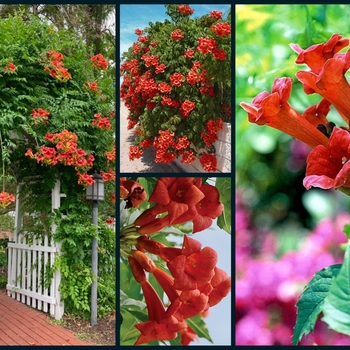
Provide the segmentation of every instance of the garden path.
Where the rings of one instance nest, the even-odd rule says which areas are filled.
[[[71,332],[63,327],[56,324],[54,320],[44,313],[34,309],[10,297],[9,298],[3,289],[0,293],[0,346],[9,345],[59,345],[63,346],[72,345],[79,345],[83,346],[94,345],[93,343],[83,341],[79,339]]]
[[[185,171],[173,163],[167,164],[157,163],[154,161],[155,157],[155,151],[153,147],[145,149],[143,154],[141,158],[130,161],[128,156],[129,152],[129,146],[131,146],[134,138],[133,130],[128,130],[127,128],[128,120],[127,122],[128,111],[123,102],[124,101],[120,101],[120,173],[143,173],[147,172],[154,173],[180,173]]]

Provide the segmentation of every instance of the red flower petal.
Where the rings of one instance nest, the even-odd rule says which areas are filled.
[[[313,186],[325,189],[336,188],[343,186],[350,187],[350,178],[349,174],[350,170],[350,162],[347,161],[350,159],[350,135],[348,131],[338,128],[334,128],[330,137],[328,146],[326,147],[321,145],[316,147],[315,149],[311,151],[307,159],[307,163],[306,176],[303,182],[304,186],[309,189]]]
[[[182,254],[188,256],[194,253],[199,252],[200,252],[202,244],[198,241],[195,239],[191,238],[186,235],[185,234],[182,249]]]
[[[168,191],[166,184],[162,181],[157,181],[157,182],[151,195],[149,199],[149,202],[154,202],[165,205],[169,203],[170,201],[170,199]]]
[[[230,292],[231,288],[231,279],[227,274],[226,272],[218,268],[215,268],[215,274],[211,282],[212,286],[213,286],[213,290],[209,295],[209,303],[211,307],[217,304]]]

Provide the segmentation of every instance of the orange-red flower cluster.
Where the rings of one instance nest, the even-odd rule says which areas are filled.
[[[182,155],[181,162],[183,162],[187,164],[191,164],[196,158],[195,159],[194,152],[191,150],[187,151],[184,151]]]
[[[168,152],[169,148],[175,147],[174,137],[174,133],[169,130],[164,130],[166,131],[159,130],[159,137],[155,137],[154,139],[153,146],[155,147],[156,151],[156,155],[155,162],[169,163],[173,161],[176,157],[176,155],[172,152]]]
[[[91,57],[92,65],[95,68],[99,68],[103,70],[106,70],[108,67],[108,63],[107,61],[102,54],[98,54]]]
[[[115,144],[114,144],[111,151],[105,151],[105,154],[108,161],[108,165],[109,163],[110,162],[114,162],[116,158],[116,148]]]
[[[178,29],[174,30],[171,34],[170,37],[172,40],[176,40],[179,41],[184,38],[184,35],[180,29]]]
[[[10,71],[12,72],[16,71],[17,68],[15,64],[11,62],[8,62],[7,67],[6,65],[3,69],[6,71]]]
[[[130,146],[129,149],[129,159],[131,160],[138,159],[142,156],[143,152],[143,151],[141,148],[140,150],[138,146]]]
[[[225,22],[223,23],[217,23],[213,24],[210,28],[210,30],[214,31],[217,36],[222,37],[227,37],[231,32],[231,27],[229,23]]]
[[[102,117],[100,113],[98,113],[94,115],[94,119],[91,124],[91,125],[95,125],[100,129],[106,129],[110,130],[111,128],[111,126],[110,121],[108,117]]]
[[[136,43],[133,43],[132,46],[134,54],[137,55],[142,49],[140,45]]]
[[[146,43],[148,40],[148,36],[139,36],[138,41],[142,43]]]
[[[212,154],[204,153],[199,159],[202,166],[206,171],[211,172],[209,171],[215,172],[217,168],[217,159],[215,155],[216,154]]]
[[[177,337],[177,332],[180,332],[181,341],[184,346],[197,337],[195,332],[186,324],[185,320],[192,317],[205,314],[209,308],[219,303],[231,291],[231,279],[226,272],[216,266],[218,259],[216,251],[209,247],[202,248],[200,242],[185,235],[182,248],[171,248],[146,237],[137,238],[137,249],[131,251],[129,262],[136,281],[140,283],[146,302],[148,313],[148,321],[134,325],[141,333],[134,345],[144,344],[156,340],[170,340]],[[170,304],[166,309],[158,294],[148,281],[145,272],[152,274],[168,297]],[[157,255],[166,262],[171,274],[156,266],[145,252]]]
[[[194,51],[190,48],[189,48],[185,51],[184,55],[186,58],[190,58],[190,59],[194,57]]]
[[[198,39],[198,45],[196,50],[201,53],[203,54],[207,54],[212,52],[213,49],[217,47],[216,39],[207,37],[204,38],[202,37]]]
[[[67,80],[72,79],[72,78],[67,68],[64,67],[64,62],[63,64],[64,57],[62,53],[51,50],[47,51],[45,59],[44,70],[49,72],[50,76],[54,77],[55,78],[62,82],[66,82]]]
[[[153,55],[143,54],[141,57],[141,58],[145,63],[145,65],[146,67],[157,66],[159,62],[159,59],[158,55]]]
[[[156,74],[163,73],[164,73],[164,72],[166,68],[165,64],[159,64],[161,65],[157,65],[155,71]]]
[[[111,181],[115,181],[116,177],[115,171],[113,169],[109,169],[109,171],[107,172],[100,171],[102,172],[100,172],[102,176],[103,181],[106,182]]]
[[[194,13],[194,8],[193,10],[190,6],[186,5],[179,5],[177,9],[177,12],[179,12],[183,14],[190,15]]]
[[[47,110],[41,109],[43,108],[38,108],[37,110],[33,109],[31,115],[33,117],[34,123],[45,123],[47,126],[49,123],[48,118],[50,114],[51,113]]]
[[[1,192],[0,193],[0,208],[4,208],[11,204],[11,202],[15,202],[15,196],[4,191],[3,191]]]
[[[83,173],[77,172],[78,180],[78,184],[85,186],[85,187],[93,185],[95,182],[93,175],[90,175],[86,173]]]
[[[48,147],[46,146],[40,147],[38,152],[34,153],[30,147],[25,154],[32,159],[36,159],[38,163],[40,163],[54,166],[59,163],[69,166],[74,166],[76,170],[85,170],[92,167],[94,160],[94,156],[90,154],[89,156],[83,149],[77,147],[77,142],[78,138],[76,134],[63,129],[62,132],[54,134],[47,133],[44,138],[55,145],[55,147]],[[79,179],[78,183],[88,182],[88,177],[86,177],[82,174],[78,173]]]
[[[136,29],[135,30],[135,34],[139,36],[143,34],[144,32],[144,30]]]
[[[110,197],[111,202],[114,204],[116,203],[116,194],[111,194]]]
[[[218,19],[222,19],[222,16],[223,12],[215,10],[214,10],[210,12],[209,17],[212,18]]]
[[[221,118],[215,121],[211,119],[207,121],[206,129],[206,133],[201,132],[201,135],[205,144],[207,147],[211,147],[214,142],[218,139],[217,134],[223,127],[223,121]]]
[[[109,218],[104,222],[108,225],[111,225],[115,223],[115,218]]]
[[[87,81],[85,85],[84,86],[87,90],[94,91],[98,91],[98,85],[96,81],[92,82]]]
[[[207,54],[211,53],[214,58],[220,60],[225,60],[226,58],[226,53],[224,49],[220,49],[218,48],[216,40],[213,38],[205,37],[207,38],[199,38],[198,41],[197,51],[206,55]]]
[[[170,82],[172,86],[180,87],[185,80],[184,76],[180,73],[176,72],[172,75],[170,75]]]
[[[158,90],[162,93],[170,93],[172,88],[166,83],[164,82],[160,82],[162,83],[158,84]]]
[[[195,102],[190,102],[192,101],[185,100],[181,105],[181,116],[184,117],[188,117],[191,112],[191,111],[195,109]]]
[[[219,193],[215,186],[206,184],[202,184],[201,178],[196,179],[192,178],[160,178],[156,185],[152,194],[149,199],[149,202],[154,202],[157,204],[143,212],[137,219],[134,224],[138,229],[139,234],[148,234],[157,232],[162,228],[169,225],[183,223],[189,221],[193,221],[193,233],[201,231],[211,226],[212,220],[220,216],[223,210],[223,205],[219,200]],[[161,219],[157,217],[160,213],[169,213]]]

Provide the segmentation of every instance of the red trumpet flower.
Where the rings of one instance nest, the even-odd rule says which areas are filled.
[[[201,248],[201,243],[184,235],[184,241],[182,250],[180,255],[168,261],[167,265],[174,278],[174,285],[177,290],[185,290],[196,289],[206,283],[209,282],[214,275],[214,268],[216,265],[218,259],[216,251],[209,247]]]
[[[292,78],[276,78],[272,90],[270,94],[266,91],[259,94],[254,98],[251,104],[241,102],[240,104],[243,109],[248,112],[248,120],[259,125],[267,125],[286,133],[298,139],[313,148],[320,144],[326,145],[328,141],[327,137],[318,130],[309,122],[303,117],[293,108],[289,105],[287,101],[290,95],[292,86]]]
[[[175,339],[177,335],[177,332],[187,327],[187,326],[184,322],[180,322],[174,315],[181,303],[178,301],[169,306],[166,311],[161,300],[151,284],[148,281],[142,268],[137,259],[133,256],[129,256],[128,258],[134,277],[141,285],[147,307],[149,321],[143,322],[135,325],[135,327],[142,333],[134,344],[137,345],[151,342],[155,340],[168,340]]]
[[[126,178],[120,178],[120,198],[126,200],[126,208],[138,208],[141,203],[147,198],[147,195],[143,188],[141,184],[136,181],[132,180],[126,180]]]
[[[193,220],[194,226],[193,233],[201,231],[211,226],[213,219],[221,215],[223,209],[223,205],[219,200],[219,193],[215,186],[204,184],[203,186],[200,178],[194,181],[194,178],[161,178],[157,183],[151,196],[148,202],[156,202],[155,206],[144,211],[135,221],[135,226],[140,226],[137,231],[139,234],[148,234],[156,232],[162,228],[169,225],[182,223]],[[165,217],[157,219],[157,215],[167,213]]]
[[[312,187],[319,187],[325,189],[344,187],[350,187],[350,162],[347,161],[350,159],[350,135],[348,131],[338,128],[334,128],[330,137],[327,147],[320,145],[311,151],[307,159],[307,163],[306,176],[303,181],[304,186],[308,189]]]
[[[304,50],[297,44],[290,44],[290,46],[293,50],[299,54],[295,62],[298,64],[304,63],[308,65],[313,73],[318,74],[322,70],[323,66],[327,60],[334,57],[334,55],[349,44],[349,38],[342,39],[342,36],[338,34],[333,34],[331,38],[325,43],[317,44],[313,45],[308,48]]]

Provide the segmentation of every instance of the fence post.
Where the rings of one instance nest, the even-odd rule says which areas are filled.
[[[61,319],[63,315],[64,311],[64,303],[61,299],[60,293],[58,289],[61,281],[61,273],[59,270],[55,270],[53,277],[52,285],[51,285],[54,295],[56,299],[56,305],[53,313],[50,307],[50,314],[57,320]],[[60,193],[60,181],[57,181],[54,188],[52,190],[52,210],[60,208],[60,197],[66,197],[66,195]],[[54,243],[54,238],[52,238],[52,244],[55,244],[56,248],[56,255],[60,255],[61,243]],[[54,236],[57,226],[56,224],[52,223],[51,229]]]
[[[18,278],[16,276],[17,258],[17,254],[20,254],[17,249],[13,249],[12,247],[8,246],[8,272],[7,291],[7,295],[15,298],[16,293],[13,289],[14,285],[14,281]],[[15,223],[14,232],[10,231],[9,235],[9,239],[8,243],[18,243],[18,235],[22,228],[22,218],[23,216],[21,211],[22,203],[22,196],[20,195],[21,185],[17,185],[15,209]]]

